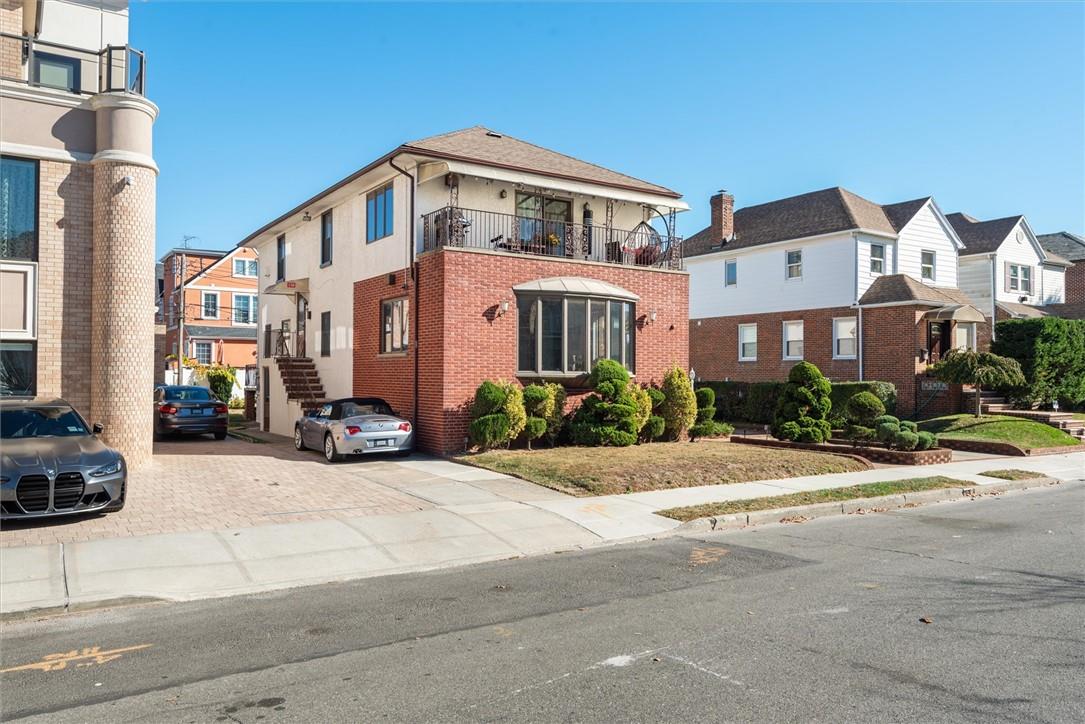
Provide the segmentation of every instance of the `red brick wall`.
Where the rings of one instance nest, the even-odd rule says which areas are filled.
[[[1065,292],[1064,303],[1078,303],[1085,302],[1085,261],[1079,261],[1065,271]]]
[[[833,360],[832,321],[834,317],[857,317],[857,311],[847,307],[733,316],[690,321],[690,362],[699,379],[721,381],[727,379],[750,382],[783,380],[797,361],[783,359],[783,321],[804,320],[804,348],[805,360],[817,365],[826,376],[835,381],[858,380],[858,364],[856,360]],[[738,325],[757,323],[758,361],[738,362]]]
[[[582,276],[611,283],[637,294],[636,380],[647,383],[659,383],[668,366],[675,364],[688,369],[688,275],[682,273],[447,249],[421,256],[417,264],[417,282],[421,297],[417,305],[412,292],[411,322],[418,329],[417,349],[410,352],[419,354],[419,412],[417,422],[420,447],[437,452],[452,452],[462,449],[468,423],[468,408],[478,385],[485,379],[506,379],[529,385],[533,378],[517,378],[517,308],[512,286],[537,279],[561,276]],[[379,300],[399,294],[383,277],[355,282],[355,336],[354,391],[356,395],[373,394],[386,398],[396,410],[410,411],[413,394],[413,357],[386,358],[379,356]],[[496,314],[503,300],[510,302],[507,314]],[[648,323],[647,317],[652,309],[658,314],[655,323]],[[569,389],[573,398],[584,391]]]

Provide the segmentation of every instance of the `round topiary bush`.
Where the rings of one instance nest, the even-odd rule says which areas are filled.
[[[648,422],[642,415],[643,410],[638,404],[637,393],[632,392],[628,372],[619,364],[611,360],[600,360],[588,378],[595,382],[593,394],[584,399],[570,421],[570,434],[575,444],[626,446],[636,443],[642,422]]]
[[[890,415],[883,415],[876,418],[872,421],[872,426],[876,429],[882,424],[887,423],[891,423],[899,428],[900,421],[897,417]]]
[[[882,422],[875,428],[877,440],[887,445],[891,445],[901,431],[898,423],[888,422]]]
[[[628,371],[619,362],[609,359],[603,359],[598,361],[592,369],[588,379],[588,383],[593,389],[597,389],[602,382],[618,382],[622,388],[629,382],[630,377]]]
[[[906,430],[910,432],[918,432],[918,427],[916,422],[908,420],[900,420],[900,426],[901,430]]]
[[[548,421],[554,414],[554,392],[548,385],[530,384],[523,388],[523,404],[527,417],[524,429],[524,435],[527,441],[527,448],[531,448],[532,441],[544,436],[548,428]]]
[[[869,427],[858,425],[848,425],[844,431],[845,437],[852,441],[853,445],[857,447],[862,443],[872,441],[875,437],[875,430]]]
[[[916,449],[919,450],[923,450],[932,449],[937,447],[937,439],[934,434],[926,431],[921,431],[917,433],[918,443]]]
[[[846,419],[852,424],[867,427],[872,426],[876,418],[885,415],[885,407],[881,400],[871,392],[864,391],[856,394],[849,398],[845,406]]]
[[[790,369],[787,383],[780,394],[772,427],[772,435],[778,439],[794,441],[821,442],[831,435],[831,427],[828,417],[831,407],[831,385],[816,366],[807,362],[800,362]]]
[[[504,387],[486,379],[481,383],[476,391],[473,403],[470,410],[471,417],[476,418],[491,414],[498,410],[505,403],[506,395]]]
[[[643,438],[649,441],[656,440],[663,436],[665,429],[665,420],[661,416],[655,415],[651,415],[648,419],[641,433]]]
[[[469,428],[471,440],[479,447],[484,450],[490,449],[506,442],[509,437],[509,422],[507,416],[501,413],[495,413],[478,417],[471,422]]]
[[[893,442],[894,446],[901,450],[908,451],[913,450],[917,447],[919,440],[917,433],[906,430],[901,430],[896,436]]]

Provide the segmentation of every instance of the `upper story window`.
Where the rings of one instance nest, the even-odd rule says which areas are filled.
[[[81,92],[80,68],[82,64],[78,58],[63,56],[55,54],[35,51],[33,56],[34,64],[32,71],[33,75],[33,81],[36,85],[74,92]]]
[[[756,361],[757,357],[757,324],[744,324],[738,326],[738,345],[739,361]]]
[[[383,301],[381,307],[381,333],[380,353],[389,353],[406,352],[408,348],[409,332],[409,305],[408,298],[402,297]]]
[[[1007,289],[1011,291],[1019,291],[1028,294],[1032,294],[1032,286],[1031,282],[1032,278],[1032,267],[1028,266],[1013,264],[1008,264],[1007,281]]]
[[[790,250],[786,252],[786,279],[802,279],[802,250]]]
[[[219,319],[219,300],[217,292],[207,292],[202,292],[201,313],[201,318],[208,319]]]
[[[366,237],[367,243],[390,236],[394,231],[394,189],[391,181],[381,187],[368,193],[366,197]]]
[[[857,355],[857,317],[833,318],[833,357],[840,359],[854,359]]]
[[[233,277],[258,277],[258,261],[254,259],[235,258],[233,261]]]
[[[725,263],[725,272],[724,277],[725,287],[737,286],[737,260],[727,260]]]
[[[332,211],[328,210],[321,215],[321,266],[326,266],[332,264],[333,250],[333,230]]]
[[[804,352],[804,323],[801,319],[797,321],[785,321],[783,324],[783,358],[787,360],[802,360]]]
[[[285,234],[279,236],[276,241],[277,249],[277,272],[276,281],[284,281],[286,276],[286,239]]]
[[[520,374],[585,374],[601,359],[613,359],[635,372],[635,340],[636,320],[634,303],[624,300],[570,296],[520,294],[517,298],[518,320],[518,369]]]
[[[258,312],[258,304],[256,295],[250,294],[234,293],[232,302],[233,308],[233,323],[243,325],[256,324]]]
[[[882,244],[872,244],[870,248],[870,272],[874,274],[884,274],[885,266],[885,246]]]
[[[934,281],[936,272],[936,252],[925,250],[921,252],[921,279],[927,281]]]
[[[2,156],[0,160],[0,259],[37,261],[38,252],[38,161]]]

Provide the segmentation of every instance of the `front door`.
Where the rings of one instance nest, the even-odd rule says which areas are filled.
[[[949,322],[928,322],[928,346],[931,363],[939,361],[949,349],[950,338],[949,327]]]
[[[297,301],[295,357],[306,357],[306,322],[308,315],[308,301],[306,297],[300,293],[296,295]]]

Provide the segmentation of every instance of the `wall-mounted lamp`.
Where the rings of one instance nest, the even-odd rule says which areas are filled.
[[[506,199],[508,195],[508,193],[506,189],[501,189],[499,193],[499,197],[502,199]]]
[[[657,318],[657,314],[656,310],[651,310],[649,313],[649,323],[655,323]]]
[[[502,316],[508,312],[510,304],[509,300],[502,300],[499,305],[498,310],[498,316]]]
[[[310,222],[312,218],[309,212],[305,211],[303,215],[302,220],[305,222]]]

